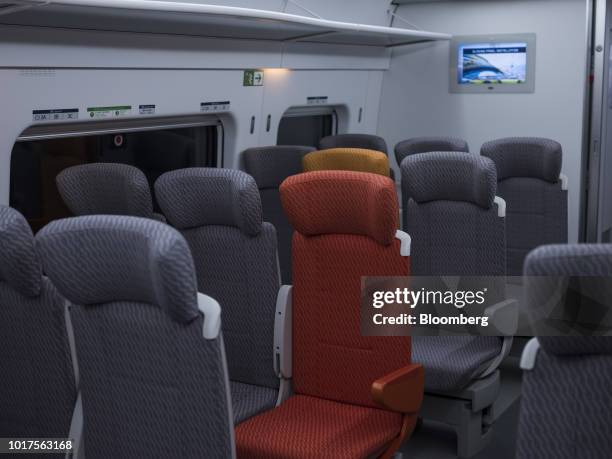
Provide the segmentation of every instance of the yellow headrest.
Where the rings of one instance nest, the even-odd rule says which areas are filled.
[[[372,150],[353,148],[335,148],[308,153],[303,158],[303,166],[304,172],[309,172],[323,170],[343,170],[374,173],[388,177],[390,176],[388,158],[384,153]]]

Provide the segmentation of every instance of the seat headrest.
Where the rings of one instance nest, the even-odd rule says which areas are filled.
[[[357,148],[378,151],[387,154],[387,144],[383,138],[375,135],[367,134],[341,134],[337,135],[333,135],[322,138],[319,143],[319,149],[321,150],[337,148]]]
[[[408,156],[415,154],[438,151],[457,152],[469,152],[469,147],[467,142],[460,138],[450,137],[431,136],[427,137],[419,137],[411,138],[400,142],[394,147],[395,157],[399,166],[403,159]]]
[[[130,165],[113,163],[92,163],[67,168],[57,175],[56,182],[63,200],[72,213],[77,216],[101,214],[134,216],[150,218],[153,212],[153,204],[149,185],[146,177],[142,171]]]
[[[315,148],[307,146],[270,146],[266,147],[249,148],[243,152],[245,171],[254,178],[259,189],[275,189],[279,187],[280,183],[289,176],[297,174],[302,172],[302,159],[305,154],[315,151]]]
[[[546,318],[547,310],[541,294],[547,295],[550,291],[548,282],[536,279],[540,276],[552,276],[585,277],[589,289],[595,288],[602,293],[609,289],[612,276],[612,244],[558,244],[539,247],[529,253],[525,260],[524,269],[527,312],[531,319],[535,321]],[[543,336],[538,338],[542,346],[548,352],[558,355],[602,354],[612,354],[612,337],[592,336]],[[554,289],[558,282],[553,282],[550,287]]]
[[[401,165],[403,194],[419,203],[441,200],[470,202],[485,209],[490,209],[494,201],[497,188],[497,184],[495,166],[490,159],[468,153],[454,152],[428,152],[409,156],[403,160]]]
[[[304,156],[303,161],[303,166],[304,172],[308,172],[324,170],[342,170],[349,171],[366,172],[378,174],[388,177],[390,173],[389,170],[388,158],[385,154],[378,151],[354,148],[335,148],[333,149],[315,151]]]
[[[305,236],[313,236],[327,234],[351,234],[368,236],[383,246],[391,243],[399,226],[399,210],[396,192],[393,181],[387,177],[369,173],[346,171],[316,171],[301,174],[290,177],[281,184],[280,191],[282,204],[289,221],[295,230]]]
[[[31,229],[23,215],[9,207],[0,205],[0,280],[7,283],[15,290],[28,297],[34,297],[40,294],[42,279],[42,273],[41,264],[35,248],[34,238]]]
[[[194,264],[187,242],[179,232],[167,225],[153,220],[136,217],[97,215],[56,220],[44,227],[36,236],[36,244],[42,259],[45,272],[60,292],[71,302],[82,305],[92,305],[126,301],[152,304],[162,308],[176,321],[186,323],[198,316],[197,297],[197,287]]]
[[[262,225],[262,210],[260,194],[253,177],[239,170],[212,168],[188,168],[165,173],[155,182],[155,191],[158,202],[170,224],[180,229],[186,229],[209,225],[219,225],[237,227],[245,234],[253,236],[260,233]]]
[[[515,177],[523,177],[538,178],[553,183],[558,182],[562,164],[562,148],[559,143],[551,139],[541,138],[515,137],[517,138],[505,138],[487,142],[481,147],[481,155],[491,158],[496,165],[498,180]]]

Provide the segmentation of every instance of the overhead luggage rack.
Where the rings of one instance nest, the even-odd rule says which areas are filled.
[[[39,26],[75,29],[172,34],[207,37],[288,42],[307,42],[384,47],[391,47],[438,40],[450,40],[449,34],[336,21],[266,10],[215,5],[148,0],[15,0],[8,2],[0,2],[0,24]],[[2,6],[7,6],[4,12]]]

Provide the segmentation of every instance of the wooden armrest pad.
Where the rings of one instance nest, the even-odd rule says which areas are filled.
[[[423,399],[424,391],[424,371],[422,365],[416,364],[412,364],[399,369],[375,381],[372,385],[371,391],[374,401],[380,405],[390,410],[405,413],[415,413],[419,411]]]

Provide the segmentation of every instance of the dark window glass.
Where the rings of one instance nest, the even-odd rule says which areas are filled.
[[[317,147],[320,139],[324,137],[332,134],[333,122],[332,114],[325,115],[303,116],[290,116],[282,118],[279,125],[277,140],[277,145],[301,145]]]
[[[64,169],[76,165],[97,162],[124,163],[135,166],[142,170],[148,178],[151,188],[158,177],[165,172],[186,167],[217,167],[217,130],[216,126],[199,127],[98,135],[16,142],[11,154],[10,206],[23,213],[35,232],[53,219],[63,218],[71,215],[62,201],[56,186],[55,177]],[[158,204],[154,203],[157,212]]]

